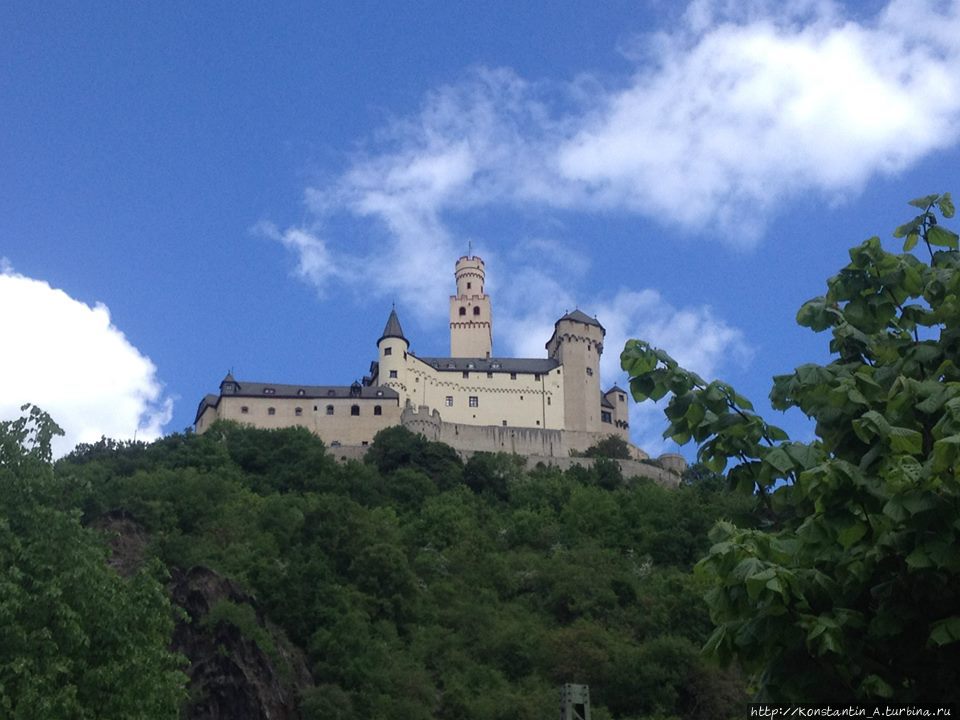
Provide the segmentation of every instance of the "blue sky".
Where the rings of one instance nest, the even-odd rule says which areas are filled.
[[[764,407],[771,377],[808,361],[826,361],[826,339],[796,327],[794,313],[845,261],[847,248],[876,233],[884,238],[909,215],[906,199],[960,187],[960,3],[956,2],[635,2],[186,3],[4,3],[0,15],[0,416],[11,417],[23,401],[45,406],[69,431],[62,446],[107,436],[149,438],[190,426],[197,404],[231,368],[243,380],[346,385],[365,373],[393,301],[417,353],[448,353],[446,318],[454,260],[471,245],[487,262],[496,355],[541,356],[555,318],[578,306],[608,328],[603,382],[622,382],[615,359],[626,337],[645,337],[703,374],[724,378]],[[658,439],[663,426],[656,408],[637,408],[631,415],[635,441],[654,452],[674,448]],[[795,436],[810,435],[803,417],[779,418]]]

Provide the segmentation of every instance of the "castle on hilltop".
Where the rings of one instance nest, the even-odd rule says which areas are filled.
[[[329,447],[366,447],[378,431],[398,424],[462,451],[512,452],[522,455],[558,458],[581,452],[612,434],[629,442],[627,393],[616,385],[601,392],[599,367],[605,331],[596,319],[576,309],[557,320],[543,358],[506,358],[493,355],[491,297],[484,292],[485,266],[481,257],[463,256],[455,265],[456,294],[450,297],[450,357],[419,356],[412,351],[395,308],[391,310],[381,337],[377,340],[378,358],[371,363],[368,376],[348,386],[323,386],[241,381],[229,374],[221,381],[219,394],[208,395],[200,402],[195,421],[196,432],[203,433],[215,420],[227,419],[263,428],[303,426],[320,436]],[[647,458],[643,452],[630,445],[635,460]]]

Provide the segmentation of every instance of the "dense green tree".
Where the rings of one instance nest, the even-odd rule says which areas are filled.
[[[707,597],[717,626],[707,646],[724,658],[734,657],[755,674],[765,697],[808,701],[890,697],[905,701],[958,700],[960,684],[960,257],[957,235],[939,224],[937,214],[949,219],[955,212],[949,195],[931,195],[910,202],[921,212],[894,232],[905,239],[903,253],[886,252],[876,236],[849,251],[850,262],[828,281],[826,294],[802,305],[796,320],[815,331],[830,330],[833,360],[826,365],[808,364],[775,379],[771,397],[775,409],[798,408],[816,422],[816,441],[791,443],[784,432],[755,415],[748,400],[720,381],[708,382],[678,366],[667,354],[639,341],[630,341],[621,356],[636,400],[673,395],[665,409],[670,425],[665,434],[681,444],[692,440],[699,444],[699,460],[718,473],[732,462],[728,482],[760,498],[767,526],[759,531],[721,522],[712,534],[715,543],[699,568],[715,585]],[[911,252],[919,245],[926,260]]]
[[[107,566],[105,547],[93,531],[81,527],[78,511],[66,512],[58,507],[60,491],[50,463],[50,439],[61,431],[46,414],[32,407],[28,415],[18,420],[0,422],[0,713],[4,718],[31,720],[161,718],[177,718],[186,677],[179,671],[179,659],[167,650],[173,625],[173,614],[160,583],[146,570],[128,581]]]
[[[626,459],[631,458],[628,442],[621,437],[614,435],[609,435],[592,446],[583,452],[582,456],[593,458]]]

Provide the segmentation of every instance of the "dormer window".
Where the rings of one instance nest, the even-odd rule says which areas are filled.
[[[297,394],[299,396],[304,396],[305,394],[305,390],[301,388],[302,389],[298,389]]]
[[[263,394],[268,395],[274,395],[276,391],[275,392],[275,388],[267,387],[263,389]]]

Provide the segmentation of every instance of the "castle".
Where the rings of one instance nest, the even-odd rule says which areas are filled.
[[[546,346],[546,358],[503,358],[492,355],[492,301],[484,289],[485,267],[481,257],[463,256],[455,265],[456,294],[450,297],[450,357],[427,357],[414,354],[394,307],[391,311],[381,337],[377,340],[378,359],[371,363],[368,376],[349,386],[318,386],[239,381],[229,373],[220,384],[220,393],[208,395],[199,404],[194,429],[201,434],[217,419],[233,420],[262,428],[304,426],[320,436],[329,447],[366,447],[378,431],[398,424],[462,451],[512,452],[523,455],[561,458],[585,450],[611,434],[629,441],[627,392],[616,386],[601,392],[599,366],[605,331],[597,320],[576,309],[558,319]],[[645,459],[645,453],[630,445],[634,459]]]

